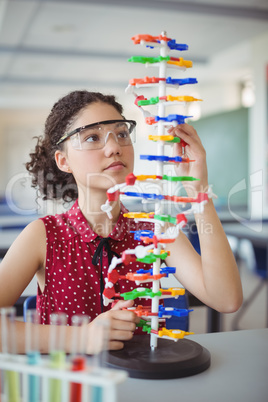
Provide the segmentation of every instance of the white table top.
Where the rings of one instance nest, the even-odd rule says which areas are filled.
[[[268,402],[268,329],[261,329],[259,330],[247,330],[232,332],[215,333],[189,336],[188,338],[197,342],[209,350],[211,354],[211,365],[209,369],[197,375],[180,379],[164,380],[145,380],[128,378],[126,381],[118,386],[118,402],[137,402],[135,401],[170,402],[180,401],[187,402]]]

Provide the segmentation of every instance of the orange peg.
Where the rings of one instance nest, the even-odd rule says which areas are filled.
[[[151,125],[156,123],[155,118],[153,117],[146,117],[145,120],[146,124]]]

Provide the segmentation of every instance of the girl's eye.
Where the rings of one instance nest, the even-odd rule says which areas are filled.
[[[86,136],[84,139],[84,141],[89,142],[96,142],[100,141],[100,136],[97,134],[93,134]]]
[[[122,139],[126,139],[129,138],[130,135],[128,131],[126,130],[122,131],[121,131],[117,134],[118,138]]]
[[[95,143],[100,141],[100,133],[96,130],[89,129],[85,129],[80,132],[80,139],[82,143],[84,142],[91,143]]]

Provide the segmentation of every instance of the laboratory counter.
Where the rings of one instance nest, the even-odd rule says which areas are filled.
[[[118,386],[118,402],[134,402],[139,401],[162,402],[186,401],[189,402],[245,402],[268,402],[268,329],[258,329],[256,330],[247,330],[196,335],[192,335],[186,338],[191,339],[209,350],[211,357],[211,366],[205,371],[199,374],[189,377],[167,380],[149,380],[128,378],[127,380]]]

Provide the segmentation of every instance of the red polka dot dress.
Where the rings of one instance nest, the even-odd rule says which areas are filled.
[[[69,322],[74,314],[84,314],[89,316],[92,321],[98,314],[111,308],[111,306],[106,307],[102,306],[102,284],[107,276],[107,272],[109,265],[107,249],[103,248],[101,259],[99,257],[96,265],[92,264],[92,259],[102,238],[92,230],[81,211],[77,200],[70,210],[65,213],[53,216],[51,215],[41,218],[46,228],[47,246],[45,277],[45,286],[42,294],[38,287],[37,302],[37,309],[40,313],[42,324],[50,324],[50,314],[54,312],[63,312],[67,315]],[[152,229],[152,225],[148,223],[136,223],[131,219],[123,217],[123,213],[128,212],[122,204],[118,222],[109,236],[109,244],[112,255],[121,255],[124,250],[132,248],[144,243],[134,240],[132,230],[147,229]],[[142,263],[131,263],[127,265],[120,264],[116,267],[120,275],[124,275],[128,272],[134,272],[139,269],[151,269],[150,265]],[[121,279],[116,286],[116,292],[124,293],[133,290],[136,286],[135,282]],[[149,304],[143,299],[139,299],[137,304]],[[151,284],[145,284],[141,286],[151,287]]]

